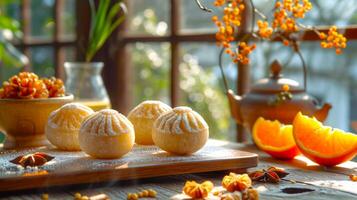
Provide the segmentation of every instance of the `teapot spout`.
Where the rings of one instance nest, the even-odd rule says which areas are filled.
[[[243,99],[240,96],[236,95],[235,95],[233,91],[229,89],[227,92],[227,95],[229,102],[230,109],[232,117],[233,117],[238,124],[242,124],[243,123],[242,118],[240,112],[241,100]]]
[[[320,109],[315,112],[314,117],[320,121],[322,122],[326,120],[325,119],[327,118],[329,112],[332,107],[331,104],[327,103],[325,103]]]

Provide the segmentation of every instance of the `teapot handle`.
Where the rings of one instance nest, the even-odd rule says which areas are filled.
[[[228,85],[228,82],[225,75],[223,67],[222,58],[225,48],[223,47],[220,52],[219,55],[219,66],[223,80],[225,89],[226,91],[227,94],[229,89]]]
[[[294,50],[298,55],[302,63],[303,71],[303,79],[304,92],[306,92],[307,88],[307,66],[302,54],[300,51],[299,47],[297,42],[294,42],[293,44]]]

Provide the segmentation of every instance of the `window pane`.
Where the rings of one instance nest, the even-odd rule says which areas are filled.
[[[128,3],[129,13],[128,11],[129,33],[134,34],[162,35],[166,35],[169,34],[170,27],[169,20],[170,0],[129,0]]]
[[[53,38],[54,29],[53,8],[54,4],[54,0],[31,0],[31,36],[35,38]]]
[[[228,105],[228,101],[226,97],[220,72],[217,64],[218,60],[219,50],[215,44],[203,43],[184,43],[182,46],[182,61],[180,65],[180,87],[182,91],[180,104],[191,107],[202,115],[210,127],[210,137],[216,138],[233,140],[235,132],[235,123],[231,118]],[[235,65],[231,64],[226,59],[225,66],[225,70],[230,82],[230,86],[233,88],[236,75],[236,69]]]
[[[310,0],[313,4],[313,9],[307,14],[305,19],[299,21],[307,25],[331,25],[344,26],[353,24],[357,24],[357,14],[356,16],[357,5],[355,1],[347,0]],[[271,13],[272,9],[273,9],[274,5],[271,0],[254,0],[254,2],[261,11],[266,14]]]
[[[63,32],[61,36],[64,38],[68,38],[69,37],[74,38],[75,36],[76,17],[75,14],[75,0],[65,0],[64,3],[64,8],[62,11],[61,17],[61,21],[63,29]]]
[[[133,80],[132,80],[134,100],[134,106],[145,100],[160,100],[170,105],[169,93],[170,83],[169,73],[170,69],[170,45],[167,43],[136,43],[130,46],[131,54],[132,70],[132,74]]]
[[[19,2],[13,1],[0,1],[0,15],[3,17],[7,17],[16,20],[17,22],[13,21],[12,23],[4,23],[0,25],[0,29],[5,27],[7,28],[15,23],[16,23],[16,27],[15,31],[20,31],[20,6]],[[0,59],[4,59],[4,60],[0,61],[0,83],[2,86],[2,82],[6,80],[10,77],[18,73],[23,68],[19,67],[15,67],[13,63],[14,62],[9,62],[5,61],[4,57],[3,51],[7,51],[7,49],[2,49],[0,52]],[[6,56],[8,56],[17,61],[15,57],[13,57],[13,54],[7,53]],[[13,38],[16,39],[21,39],[19,38]]]
[[[352,111],[357,109],[357,89],[354,87],[357,83],[357,59],[354,55],[357,49],[357,42],[350,41],[347,48],[342,55],[336,55],[334,50],[320,49],[320,42],[306,42],[302,43],[301,50],[304,56],[308,66],[308,77],[307,88],[309,93],[321,100],[329,103],[333,105],[326,123],[331,126],[345,130],[351,130],[351,122],[357,120],[357,113]],[[303,77],[301,61],[287,48],[277,43],[275,44],[259,44],[256,51],[252,55],[252,71],[256,79],[266,76],[268,69],[268,65],[273,60],[278,58],[281,63],[285,63],[293,56],[288,64],[284,66],[283,71],[285,76],[298,81],[302,84]]]
[[[206,7],[207,7],[213,10],[213,12],[211,13],[205,12],[201,10],[199,8],[194,0],[180,0],[181,4],[181,15],[180,13],[181,21],[181,32],[185,33],[190,32],[190,33],[195,32],[215,32],[217,28],[211,19],[213,15],[222,15],[222,10],[217,8],[213,6],[213,1],[202,1]]]
[[[4,81],[8,80],[11,76],[15,75],[20,72],[22,68],[18,68],[7,66],[0,65],[0,82],[1,88],[3,81]]]
[[[74,47],[66,47],[64,51],[65,51],[65,62],[71,62],[76,61],[76,48]]]
[[[55,74],[54,64],[54,60],[53,56],[54,52],[53,48],[47,47],[34,47],[30,49],[31,54],[31,58],[30,58],[32,69],[35,73],[41,77],[45,77],[54,76]]]

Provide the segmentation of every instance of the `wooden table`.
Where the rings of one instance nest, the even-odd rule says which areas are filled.
[[[260,198],[266,200],[299,199],[319,200],[324,199],[337,199],[342,200],[357,199],[357,182],[350,181],[347,175],[357,171],[357,162],[347,162],[337,167],[329,168],[320,167],[301,156],[292,161],[281,161],[273,159],[264,153],[259,151],[252,145],[246,145],[226,142],[225,146],[246,151],[258,153],[260,157],[260,161],[258,167],[249,169],[248,171],[265,168],[271,166],[284,167],[290,174],[285,178],[292,181],[284,181],[279,184],[269,184],[257,183],[253,185],[260,191]],[[143,189],[155,189],[158,193],[157,199],[169,199],[173,196],[181,192],[183,185],[186,180],[194,180],[198,181],[209,180],[213,181],[216,186],[220,185],[222,177],[229,172],[213,172],[215,173],[195,174],[190,174],[174,176],[170,176],[134,181],[127,181],[85,185],[70,186],[66,187],[45,188],[37,190],[21,191],[0,194],[0,197],[6,199],[18,199],[25,200],[40,199],[42,193],[48,193],[51,199],[73,199],[74,193],[79,192],[84,195],[89,196],[104,193],[111,197],[111,199],[126,199],[126,193],[138,192]],[[298,188],[307,189],[311,191],[302,193],[288,194],[281,191],[284,189],[291,192],[295,192]]]

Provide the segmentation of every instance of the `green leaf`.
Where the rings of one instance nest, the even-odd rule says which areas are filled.
[[[19,25],[18,21],[12,19],[12,18],[5,16],[0,16],[0,29],[8,29],[12,31],[13,32],[21,31],[20,30],[20,23]]]
[[[92,16],[95,16],[94,19],[92,17],[92,24],[91,28],[88,48],[86,54],[86,61],[91,61],[97,51],[101,48],[112,33],[124,20],[126,9],[125,5],[121,0],[117,2],[117,3],[110,7],[110,0],[101,0],[98,7],[96,14],[92,2],[91,8]],[[115,18],[122,9],[124,14],[117,19]]]
[[[91,11],[91,26],[95,25],[94,24],[96,13],[95,5],[94,0],[89,0],[89,3]]]

